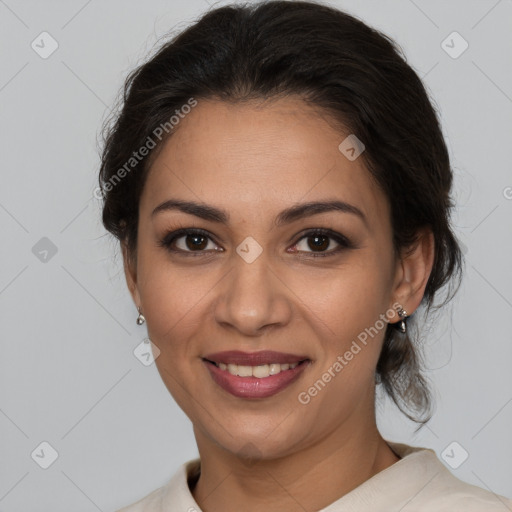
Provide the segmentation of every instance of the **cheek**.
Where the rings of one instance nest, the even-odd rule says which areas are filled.
[[[300,300],[296,301],[296,305],[303,305],[304,315],[309,311],[308,317],[314,322],[330,340],[329,345],[334,341],[339,341],[338,350],[343,348],[343,344],[355,337],[366,328],[373,326],[381,314],[385,313],[388,307],[390,289],[388,272],[378,266],[372,254],[354,253],[354,257],[347,263],[331,269],[312,272],[304,272],[300,275],[289,273],[285,274],[285,278],[290,282],[294,293]]]
[[[372,395],[375,383],[375,371],[387,325],[387,323],[379,318],[384,312],[374,305],[358,312],[353,310],[348,311],[347,316],[341,315],[331,317],[331,324],[337,334],[336,340],[319,340],[322,345],[321,358],[317,363],[314,371],[301,390],[298,400],[303,406],[299,410],[303,421],[308,422],[312,418],[321,418],[322,425],[331,425],[347,418],[355,411],[373,402]]]
[[[161,286],[161,280],[152,287],[148,281],[147,293],[143,298],[147,314],[145,314],[149,337],[159,348],[163,356],[172,356],[177,363],[180,358],[194,357],[193,348],[187,341],[199,327],[206,314],[204,308],[207,289],[203,290],[200,286],[194,287],[190,280],[183,282],[179,280],[167,282],[165,286]]]
[[[304,298],[301,314],[309,319],[311,331],[315,333],[319,360],[310,384],[321,381],[316,388],[322,388],[323,384],[332,392],[318,392],[324,397],[317,401],[354,400],[361,392],[365,393],[374,380],[374,373],[387,327],[389,291],[389,278],[384,270],[368,262],[374,256],[361,254],[358,263],[344,266],[323,276],[317,274],[314,279],[304,276],[297,283],[297,295]]]
[[[141,241],[141,248],[138,266],[138,284],[148,328],[148,332],[156,344],[162,344],[161,350],[174,350],[174,345],[171,341],[186,338],[191,328],[198,325],[198,318],[203,317],[209,291],[211,291],[219,277],[216,272],[200,270],[197,266],[185,264],[181,265],[171,264],[170,259],[164,248],[152,248],[147,234],[145,239]]]

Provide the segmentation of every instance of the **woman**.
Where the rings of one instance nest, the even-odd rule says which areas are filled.
[[[375,418],[375,389],[380,384],[403,412],[421,426],[431,418],[431,401],[412,333],[420,307],[430,312],[441,289],[449,285],[452,294],[460,280],[463,258],[450,226],[452,172],[436,114],[421,82],[390,39],[343,12],[313,2],[273,2],[213,9],[128,76],[121,111],[107,128],[100,177],[104,200],[103,224],[121,243],[127,284],[139,313],[137,324],[146,323],[159,372],[170,393],[192,422],[200,458],[185,463],[166,485],[121,511],[327,511],[503,511],[512,501],[459,480],[448,471],[432,450],[385,441],[378,431]]]

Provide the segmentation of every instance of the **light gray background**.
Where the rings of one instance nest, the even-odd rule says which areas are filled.
[[[0,0],[0,114],[2,150],[0,200],[1,245],[0,290],[1,345],[0,384],[0,512],[110,511],[137,500],[167,481],[180,464],[197,455],[190,423],[164,387],[154,364],[145,367],[132,353],[146,336],[146,329],[135,324],[136,310],[127,291],[117,248],[101,226],[99,203],[93,196],[98,168],[97,135],[125,76],[166,32],[180,30],[210,6],[204,0],[168,1],[38,1]],[[399,41],[410,63],[425,81],[440,110],[456,176],[455,228],[467,251],[466,277],[452,309],[425,338],[429,378],[435,383],[437,410],[430,424],[414,436],[414,426],[386,402],[379,407],[379,424],[386,439],[433,448],[439,456],[455,440],[470,456],[454,473],[460,478],[503,495],[512,496],[512,334],[512,229],[512,176],[510,160],[512,113],[512,90],[510,60],[512,53],[512,1],[340,0],[330,4],[344,8]],[[30,47],[43,30],[49,32],[60,47],[45,60]],[[455,30],[470,44],[457,59],[448,55],[440,44]],[[35,463],[44,440],[58,452],[58,459],[46,470]],[[45,237],[52,241],[58,252],[44,256]]]

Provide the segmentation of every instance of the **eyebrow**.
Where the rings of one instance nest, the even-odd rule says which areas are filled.
[[[301,203],[290,207],[280,212],[277,216],[274,222],[277,227],[287,224],[306,217],[327,212],[335,211],[352,214],[359,217],[368,227],[367,218],[361,210],[355,206],[343,201],[335,200],[322,201]],[[196,216],[205,220],[224,224],[228,224],[230,216],[226,211],[210,205],[188,201],[174,199],[170,199],[160,204],[151,212],[151,218],[160,212],[177,210],[189,214]]]

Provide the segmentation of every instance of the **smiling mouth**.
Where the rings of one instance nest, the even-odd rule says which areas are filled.
[[[296,367],[310,361],[309,359],[304,359],[298,362],[288,363],[280,364],[282,363],[273,363],[254,366],[245,365],[229,364],[211,361],[207,359],[203,360],[234,376],[264,378],[288,371],[292,370]]]

